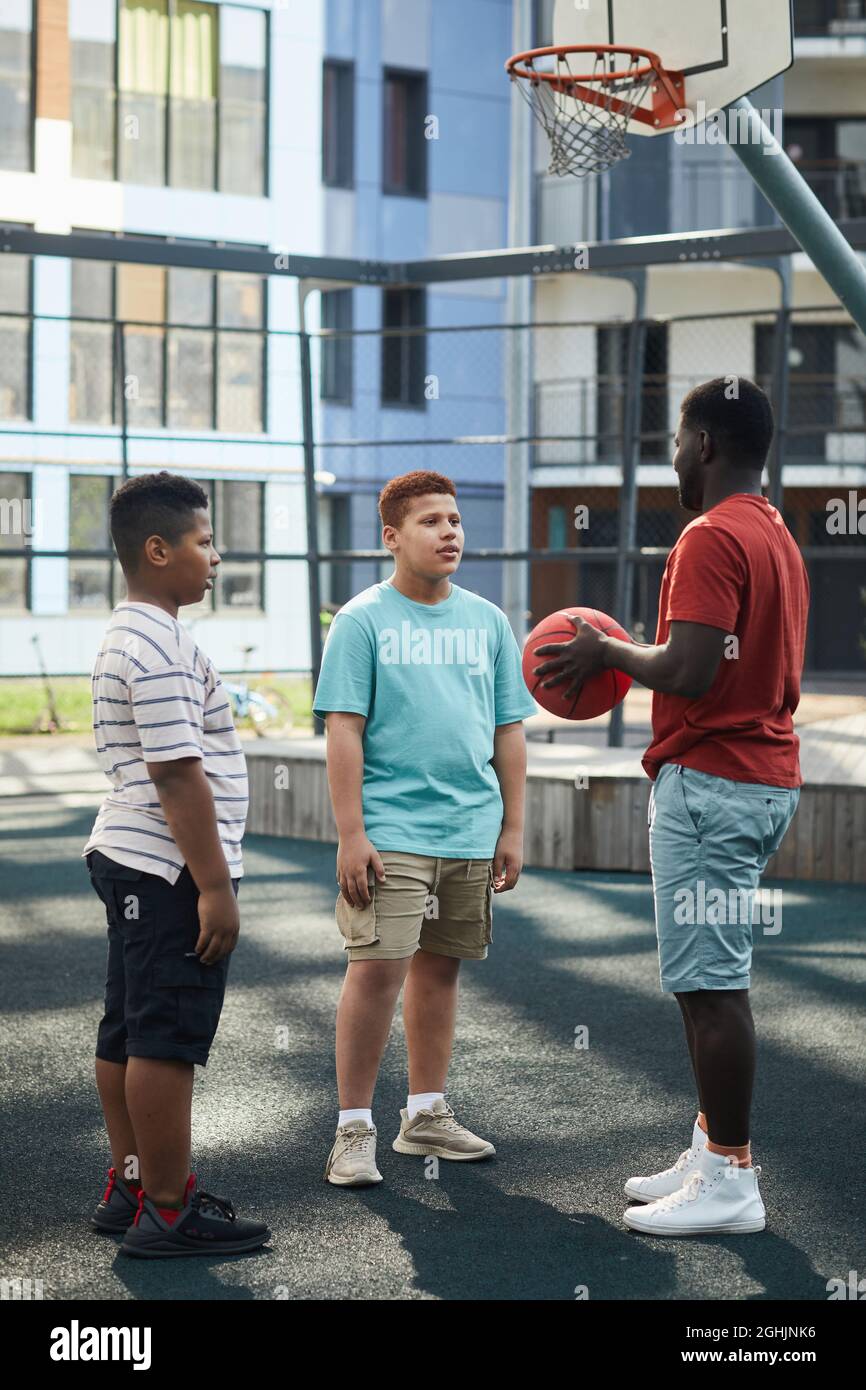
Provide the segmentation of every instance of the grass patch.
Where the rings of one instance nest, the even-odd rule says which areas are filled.
[[[50,725],[49,704],[44,682],[41,677],[0,680],[0,736],[19,735],[47,731]],[[63,732],[80,734],[91,730],[92,724],[90,677],[53,677],[50,682]],[[247,683],[254,689],[279,691],[290,705],[294,727],[312,731],[312,694],[310,676],[284,676],[266,675],[248,677]],[[242,684],[242,676],[228,675],[223,678],[233,684]]]

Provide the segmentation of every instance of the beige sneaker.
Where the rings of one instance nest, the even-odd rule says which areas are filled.
[[[363,1119],[356,1119],[343,1126],[337,1128],[335,1142],[328,1159],[324,1176],[326,1180],[335,1185],[360,1185],[377,1183],[384,1180],[376,1165],[376,1142],[377,1128],[368,1126]]]
[[[401,1131],[392,1146],[396,1152],[418,1155],[432,1155],[449,1160],[468,1161],[481,1159],[496,1154],[493,1144],[472,1133],[457,1121],[450,1106],[444,1100],[436,1099],[431,1109],[421,1109],[410,1122],[407,1110],[401,1110]]]

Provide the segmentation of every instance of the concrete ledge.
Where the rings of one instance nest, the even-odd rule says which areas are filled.
[[[525,866],[559,869],[649,872],[647,820],[650,785],[635,749],[601,750],[579,745],[547,747],[532,749],[527,781]],[[250,781],[250,811],[248,832],[336,843],[338,838],[330,804],[325,763],[325,740],[312,739],[278,743],[262,741],[245,747]],[[767,877],[866,884],[866,786],[842,782],[804,784],[798,811],[779,852],[768,864]],[[575,786],[576,771],[586,772],[586,786]]]

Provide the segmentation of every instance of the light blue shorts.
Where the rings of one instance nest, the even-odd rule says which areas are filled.
[[[651,790],[649,812],[649,841],[662,991],[671,993],[715,989],[749,989],[753,922],[764,909],[757,897],[759,880],[770,856],[778,850],[799,803],[799,789],[733,781],[672,763],[663,764]]]

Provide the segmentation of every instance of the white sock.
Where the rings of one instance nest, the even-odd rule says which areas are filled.
[[[408,1095],[407,1100],[407,1105],[408,1119],[412,1120],[418,1112],[423,1109],[431,1110],[435,1100],[440,1099],[444,1099],[444,1093],[440,1092],[435,1092],[431,1093],[420,1093],[413,1095]]]
[[[359,1108],[339,1110],[338,1128],[354,1120],[363,1119],[369,1127],[373,1127],[372,1113],[371,1109]]]

